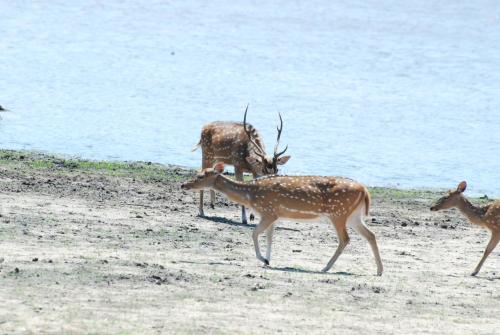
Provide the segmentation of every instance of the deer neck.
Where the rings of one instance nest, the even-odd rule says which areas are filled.
[[[470,223],[479,224],[482,218],[482,208],[478,206],[473,205],[470,201],[463,196],[461,196],[456,207],[472,222]]]
[[[225,177],[219,174],[214,181],[214,189],[219,191],[225,194],[229,199],[243,205],[251,206],[251,200],[253,197],[255,189],[255,185],[248,184],[243,182],[238,182]]]

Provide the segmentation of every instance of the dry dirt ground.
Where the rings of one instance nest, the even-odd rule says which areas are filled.
[[[352,230],[350,244],[329,273],[319,273],[335,250],[338,238],[327,222],[308,223],[280,222],[274,235],[273,258],[270,267],[265,267],[255,258],[251,236],[253,225],[240,225],[239,209],[219,195],[215,209],[206,209],[207,218],[197,217],[197,194],[180,190],[179,186],[192,172],[176,168],[144,163],[129,164],[70,160],[36,154],[0,151],[0,334],[79,334],[242,333],[415,334],[500,334],[500,250],[494,250],[477,277],[469,276],[479,260],[489,237],[487,232],[470,226],[456,210],[434,213],[429,211],[429,205],[439,194],[434,192],[372,189],[373,200],[369,225],[377,237],[385,269],[384,275],[378,278],[373,257],[367,243]]]

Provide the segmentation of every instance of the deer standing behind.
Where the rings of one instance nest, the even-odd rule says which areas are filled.
[[[363,218],[368,215],[370,203],[370,197],[366,187],[350,179],[335,177],[305,176],[281,176],[275,175],[262,177],[249,182],[234,181],[222,175],[224,168],[224,163],[218,163],[212,168],[204,169],[192,180],[182,185],[182,189],[195,189],[212,188],[225,194],[229,199],[251,208],[260,215],[260,221],[252,233],[256,257],[267,265],[270,263],[272,242],[275,223],[280,219],[303,220],[316,220],[322,217],[328,218],[336,230],[339,240],[339,244],[336,251],[322,271],[326,272],[331,268],[350,241],[346,226],[351,226],[369,242],[377,264],[377,275],[382,275],[383,268],[375,236],[365,224]],[[266,258],[261,255],[258,239],[259,235],[266,230],[267,243]]]
[[[484,206],[477,206],[472,204],[463,194],[467,185],[465,181],[462,181],[455,191],[450,191],[436,202],[431,208],[432,211],[436,211],[455,207],[459,209],[469,220],[472,224],[481,226],[491,231],[491,237],[489,242],[480,261],[471,275],[474,276],[479,272],[484,262],[491,252],[494,250],[500,239],[500,199],[494,202]]]
[[[247,172],[252,174],[254,178],[265,175],[278,173],[278,165],[284,165],[290,158],[290,156],[279,157],[284,154],[288,147],[278,153],[278,147],[283,126],[283,122],[280,114],[280,126],[277,128],[278,134],[273,156],[267,156],[263,140],[255,128],[251,125],[246,123],[246,119],[248,108],[247,104],[243,123],[233,122],[214,122],[207,124],[202,128],[201,137],[198,144],[191,151],[195,151],[200,145],[202,149],[202,169],[211,168],[216,162],[222,162],[234,166],[236,180],[243,181],[243,174]],[[203,189],[200,190],[199,213],[200,216],[204,216],[203,203]],[[211,188],[210,193],[211,197],[210,202],[210,207],[214,209],[215,193]],[[245,207],[242,205],[242,223],[247,224]]]

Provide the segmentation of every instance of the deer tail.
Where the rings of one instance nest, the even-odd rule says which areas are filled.
[[[364,198],[365,206],[365,216],[367,216],[369,215],[369,211],[371,200],[370,195],[367,189],[365,189],[365,194]]]

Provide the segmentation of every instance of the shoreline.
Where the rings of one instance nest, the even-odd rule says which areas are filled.
[[[171,174],[179,176],[191,176],[195,173],[196,169],[172,164],[165,164],[146,161],[99,160],[87,159],[69,155],[53,154],[40,151],[26,150],[22,150],[0,149],[0,164],[13,164],[17,163],[31,168],[42,169],[54,169],[62,171],[65,169],[78,171],[97,172],[112,176],[140,176],[144,177],[148,175],[153,179],[160,179],[170,180]],[[388,196],[402,197],[407,198],[413,197],[424,198],[437,198],[448,190],[444,189],[423,186],[415,188],[406,188],[382,186],[367,186],[371,194],[382,194]],[[469,198],[482,202],[487,202],[492,199],[487,195],[477,195]],[[232,167],[223,174],[233,176]],[[246,180],[250,180],[249,176]]]
[[[375,263],[367,242],[353,231],[349,231],[351,242],[328,274],[320,272],[339,244],[334,229],[324,222],[278,222],[274,236],[272,264],[266,268],[256,259],[251,236],[255,223],[241,224],[239,207],[218,193],[214,210],[205,202],[206,217],[198,217],[198,194],[180,189],[181,182],[193,174],[193,170],[144,162],[113,162],[80,160],[30,152],[0,150],[0,302],[0,332],[12,334],[35,333],[136,333],[147,334],[170,333],[314,333],[373,334],[402,333],[493,334],[498,330],[500,265],[499,253],[493,251],[477,277],[470,276],[488,241],[488,232],[471,226],[457,210],[431,212],[428,207],[441,193],[434,191],[371,188],[372,205],[366,222],[377,238],[384,267],[384,275],[376,276]],[[487,203],[485,199],[471,199],[477,203]],[[263,236],[261,249],[266,250]]]

